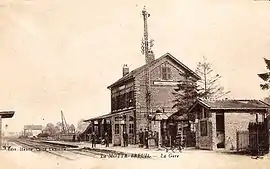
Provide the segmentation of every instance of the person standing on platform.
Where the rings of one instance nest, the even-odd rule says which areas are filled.
[[[159,136],[157,131],[154,131],[155,144],[157,148],[159,145]]]
[[[92,148],[96,147],[96,135],[94,131],[91,136],[92,146]]]
[[[76,138],[76,137],[77,136],[73,135],[72,141],[75,142]]]
[[[148,149],[149,148],[148,143],[148,130],[146,128],[144,133],[145,143],[145,148]]]
[[[124,132],[123,135],[124,147],[127,147],[128,145],[128,136],[127,132]]]
[[[140,129],[139,134],[139,146],[141,149],[144,145],[144,140],[143,142],[144,137],[144,133],[143,133],[142,129]]]
[[[109,147],[109,136],[107,132],[105,132],[105,143],[106,147]]]

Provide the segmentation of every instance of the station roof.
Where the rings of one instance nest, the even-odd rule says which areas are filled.
[[[194,77],[197,79],[200,79],[200,76],[196,73],[190,69],[185,65],[169,53],[167,53],[165,54],[151,62],[150,64],[146,64],[132,71],[126,75],[122,77],[115,82],[106,88],[108,88],[109,89],[115,86],[120,84],[125,81],[127,81],[133,78],[143,71],[147,67],[149,67],[164,58],[167,57],[171,59],[177,63],[180,66],[188,72]]]
[[[268,110],[270,107],[270,105],[260,100],[234,100],[236,99],[231,100],[227,99],[223,100],[208,100],[198,99],[197,101],[190,110],[191,112],[195,107],[200,106],[201,106],[211,110]]]
[[[12,118],[14,115],[15,111],[0,111],[0,116],[3,118]]]

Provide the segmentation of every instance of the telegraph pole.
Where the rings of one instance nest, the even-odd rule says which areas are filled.
[[[148,65],[151,61],[151,59],[149,57],[149,50],[148,33],[148,29],[147,20],[150,15],[146,10],[145,6],[142,12],[144,23],[144,33],[143,46],[145,58],[146,64],[147,64],[145,68],[145,77],[146,95],[146,108],[147,122],[147,126],[148,130],[150,126],[149,124],[150,122],[148,118],[149,118],[150,110],[151,99],[150,90],[150,70]]]
[[[148,42],[149,44],[148,39],[148,27],[147,20],[150,15],[146,10],[145,6],[142,12],[144,23],[144,51],[146,64],[150,63],[149,62],[149,50],[148,46],[149,48]]]

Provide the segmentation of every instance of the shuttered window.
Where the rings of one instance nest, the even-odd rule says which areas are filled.
[[[129,124],[129,133],[132,134],[134,133],[134,124]]]
[[[172,78],[172,74],[171,69],[168,64],[165,64],[161,66],[161,76],[162,80],[171,80]]]

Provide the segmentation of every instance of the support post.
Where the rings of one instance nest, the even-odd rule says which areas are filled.
[[[0,150],[2,150],[3,145],[3,141],[2,128],[2,117],[0,114]]]
[[[210,133],[211,131],[211,150],[217,150],[217,140],[216,125],[216,113],[211,113],[210,124],[211,128]]]
[[[239,140],[240,142],[239,137],[239,131],[236,131],[236,136],[237,146],[236,150],[237,148],[237,152],[239,152]]]
[[[161,121],[161,120],[157,122],[159,122],[159,126],[158,139],[158,149],[160,150],[161,149],[162,139],[161,132],[162,128],[161,125]]]

